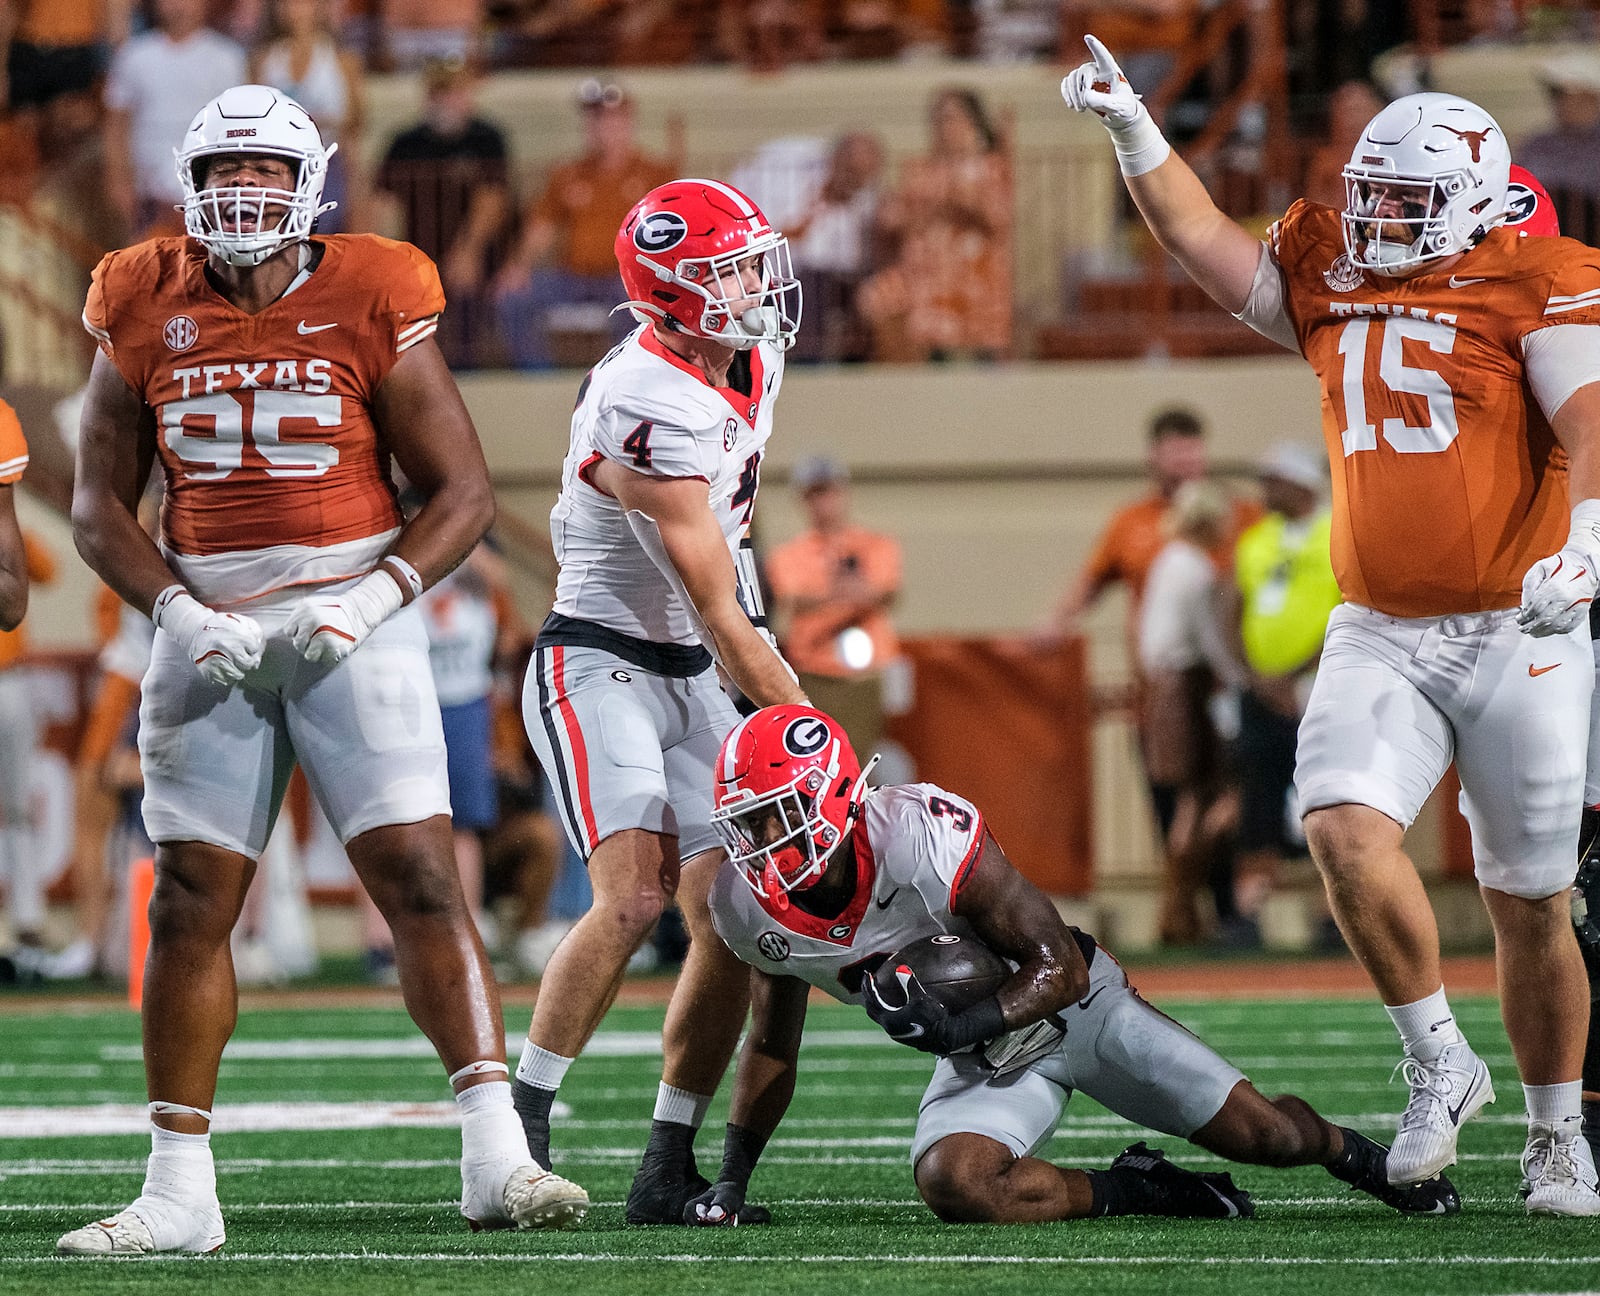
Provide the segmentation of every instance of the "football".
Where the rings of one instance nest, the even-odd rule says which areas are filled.
[[[1011,967],[978,939],[943,933],[911,942],[879,965],[872,977],[882,997],[890,1004],[903,1002],[903,992],[895,977],[896,970],[902,966],[909,968],[928,992],[937,998],[950,1013],[958,1013],[993,994],[1011,976]]]

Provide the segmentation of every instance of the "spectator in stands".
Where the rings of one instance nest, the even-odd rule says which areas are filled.
[[[318,232],[333,233],[352,228],[351,207],[359,190],[354,169],[360,161],[364,75],[360,61],[351,51],[339,49],[334,33],[330,0],[272,0],[262,38],[248,59],[250,80],[276,87],[297,101],[316,122],[325,144],[337,143],[339,149],[330,162],[322,195],[340,205],[318,219]]]
[[[39,736],[27,675],[21,664],[26,646],[22,625],[31,584],[50,583],[56,575],[54,556],[39,540],[17,526],[12,493],[27,464],[28,454],[18,418],[10,406],[0,401],[0,628],[0,682],[0,876],[6,880],[10,923],[17,941],[16,968],[31,972],[37,970],[33,963],[43,957],[44,890],[47,880],[37,869],[38,852],[31,845],[33,808],[31,804],[32,768]]]
[[[1554,120],[1550,128],[1525,140],[1515,152],[1516,161],[1537,176],[1553,198],[1563,233],[1591,242],[1600,236],[1600,221],[1592,212],[1600,195],[1600,107],[1600,55],[1573,50],[1542,63],[1537,72],[1547,92]]]
[[[773,550],[765,566],[783,636],[784,654],[799,675],[801,688],[818,706],[836,717],[862,751],[874,751],[883,733],[883,670],[900,652],[889,612],[901,587],[901,549],[896,539],[852,523],[847,468],[832,458],[818,456],[801,460],[794,469],[791,482],[801,497],[809,525],[803,533]]]
[[[1165,841],[1171,833],[1176,801],[1175,789],[1152,776],[1149,756],[1148,709],[1144,702],[1137,647],[1140,611],[1150,567],[1168,539],[1167,516],[1177,490],[1187,482],[1204,478],[1208,471],[1204,426],[1197,414],[1185,407],[1169,407],[1158,412],[1149,424],[1147,461],[1150,489],[1144,496],[1120,508],[1105,526],[1085,567],[1057,604],[1042,638],[1046,643],[1077,632],[1080,618],[1109,587],[1125,585],[1130,597],[1127,621],[1128,659],[1132,665],[1135,723],[1160,838]],[[1259,511],[1244,501],[1235,500],[1225,541],[1212,556],[1220,564],[1228,563],[1233,538],[1258,517]]]
[[[154,0],[155,28],[131,38],[114,53],[105,84],[105,185],[132,238],[183,233],[180,209],[184,197],[173,160],[174,141],[181,141],[195,115],[211,99],[229,87],[245,80],[245,53],[239,45],[205,26],[206,0]]]
[[[970,0],[976,24],[975,41],[977,56],[984,61],[994,63],[1043,60],[1055,58],[1060,43],[1063,0]]]
[[[1139,666],[1144,683],[1148,772],[1152,782],[1173,789],[1173,819],[1165,836],[1164,883],[1157,934],[1164,945],[1189,945],[1201,940],[1206,930],[1197,901],[1215,869],[1237,819],[1237,799],[1226,762],[1222,732],[1211,708],[1219,690],[1243,681],[1222,632],[1215,599],[1220,576],[1211,554],[1227,537],[1231,504],[1213,483],[1192,479],[1176,491],[1167,520],[1172,537],[1152,562],[1139,620]]]
[[[1332,567],[1330,548],[1331,511],[1326,501],[1326,459],[1320,450],[1284,442],[1262,459],[1258,473],[1266,515],[1240,535],[1235,554],[1234,580],[1220,583],[1220,620],[1234,656],[1244,667],[1235,760],[1240,789],[1240,823],[1234,887],[1235,915],[1227,926],[1233,944],[1260,944],[1260,913],[1284,857],[1305,852],[1303,837],[1290,835],[1289,826],[1300,818],[1291,805],[1297,732],[1320,656],[1329,615],[1341,600]]]
[[[743,65],[755,73],[774,74],[796,63],[815,62],[824,58],[828,51],[826,17],[822,0],[718,0],[716,31],[718,51],[723,58]]]
[[[1010,162],[976,92],[950,87],[935,94],[930,113],[930,153],[905,161],[899,186],[878,207],[878,228],[896,249],[890,264],[862,284],[858,304],[873,333],[875,356],[886,361],[960,358],[997,359],[1010,352],[1012,327],[1011,254],[1013,195]]]
[[[126,38],[130,0],[11,0],[0,8],[0,62],[5,78],[0,98],[17,123],[36,135],[45,156],[53,156],[59,142],[74,136],[73,124],[80,115],[85,101],[93,102],[97,82],[104,69],[111,46]]]
[[[439,264],[450,306],[440,320],[439,341],[447,360],[456,367],[482,363],[473,345],[487,319],[480,293],[492,269],[510,208],[507,142],[499,127],[475,114],[475,98],[478,80],[474,67],[458,59],[433,59],[423,72],[426,97],[422,120],[397,135],[389,145],[376,178],[377,197],[389,211],[379,223],[422,250]]]
[[[1308,199],[1342,209],[1345,198],[1343,172],[1354,144],[1367,124],[1388,102],[1368,80],[1350,80],[1335,88],[1327,100],[1328,121],[1324,135],[1311,154],[1307,168],[1305,195]]]
[[[798,360],[864,360],[869,354],[869,342],[856,309],[857,290],[872,264],[874,229],[885,160],[883,144],[874,133],[857,130],[842,135],[834,145],[824,181],[799,218],[787,225],[796,272],[803,286],[808,325],[798,337],[792,356]]]
[[[599,327],[620,339],[637,324],[628,312],[608,313],[625,297],[612,246],[624,216],[645,193],[674,177],[666,163],[643,154],[637,146],[635,108],[631,96],[620,87],[589,79],[579,87],[578,107],[582,116],[585,145],[583,154],[554,168],[540,196],[524,212],[521,233],[493,284],[501,329],[516,368],[548,369],[554,362],[550,341],[552,311],[589,306]]]
[[[567,67],[593,66],[672,66],[705,59],[709,42],[703,23],[697,20],[702,6],[693,0],[500,0],[491,6],[498,20],[495,44],[496,62],[518,66]]]
[[[388,70],[416,70],[438,59],[471,64],[481,54],[479,46],[485,18],[485,0],[378,0],[379,31],[381,42],[377,63]]]

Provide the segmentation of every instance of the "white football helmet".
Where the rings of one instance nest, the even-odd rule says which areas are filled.
[[[1378,113],[1365,128],[1345,169],[1346,205],[1342,217],[1343,238],[1351,260],[1364,269],[1386,277],[1406,276],[1437,260],[1470,250],[1504,219],[1511,158],[1505,136],[1493,118],[1479,106],[1453,95],[1429,92],[1402,97]]]
[[[184,195],[183,209],[187,233],[232,266],[257,266],[281,248],[309,236],[317,216],[337,205],[320,202],[328,162],[338,145],[324,148],[316,124],[298,103],[274,88],[258,85],[230,87],[204,107],[189,126],[181,147],[175,150],[176,167]],[[206,188],[205,161],[226,154],[259,154],[285,158],[293,165],[295,178],[293,190],[252,187]]]

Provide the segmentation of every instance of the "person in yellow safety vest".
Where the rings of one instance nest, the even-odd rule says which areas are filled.
[[[1284,856],[1305,851],[1289,801],[1293,786],[1297,731],[1320,656],[1329,614],[1341,601],[1330,559],[1330,511],[1325,499],[1326,469],[1321,453],[1287,441],[1274,447],[1259,461],[1258,474],[1266,516],[1242,533],[1236,546],[1233,583],[1222,586],[1222,623],[1246,669],[1247,686],[1241,693],[1236,759],[1241,804],[1234,892],[1237,915],[1224,929],[1234,943],[1260,944],[1260,914]]]

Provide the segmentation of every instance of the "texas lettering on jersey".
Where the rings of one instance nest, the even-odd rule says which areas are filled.
[[[293,546],[328,549],[387,533],[401,524],[387,451],[372,418],[373,397],[402,353],[434,333],[445,301],[433,263],[414,247],[369,235],[321,237],[322,258],[305,282],[255,315],[240,311],[206,280],[204,250],[185,238],[155,240],[106,255],[94,273],[83,320],[102,350],[156,417],[157,447],[168,487],[162,522],[164,544],[179,555],[208,556]]]
[[[646,324],[604,356],[584,381],[573,416],[561,492],[551,515],[552,538],[560,567],[554,611],[652,642],[690,645],[700,642],[696,619],[685,597],[663,570],[664,554],[650,555],[648,526],[628,514],[593,481],[593,468],[605,458],[633,472],[661,478],[694,478],[707,482],[710,505],[734,558],[741,604],[759,626],[763,620],[754,563],[747,551],[748,534],[783,371],[783,353],[765,343],[740,355],[734,365],[748,364],[747,382],[714,388],[699,370],[665,347]]]
[[[829,919],[817,918],[792,905],[780,911],[765,896],[757,897],[731,865],[722,868],[712,886],[709,903],[716,931],[740,959],[774,976],[795,976],[844,1002],[861,1003],[860,983],[881,960],[915,939],[945,932],[973,938],[972,926],[951,912],[954,900],[976,861],[987,832],[982,816],[972,803],[935,785],[926,783],[886,787],[868,796],[853,837],[858,879],[852,902],[843,913]]]
[[[1286,308],[1297,342],[1321,382],[1324,436],[1332,466],[1333,565],[1344,598],[1401,617],[1418,617],[1511,608],[1520,602],[1522,577],[1531,565],[1562,547],[1569,525],[1565,456],[1527,386],[1522,345],[1526,335],[1553,325],[1600,323],[1600,254],[1566,238],[1526,239],[1500,228],[1448,270],[1389,280],[1360,273],[1345,255],[1338,211],[1302,200],[1273,227],[1267,246],[1282,276]]]

